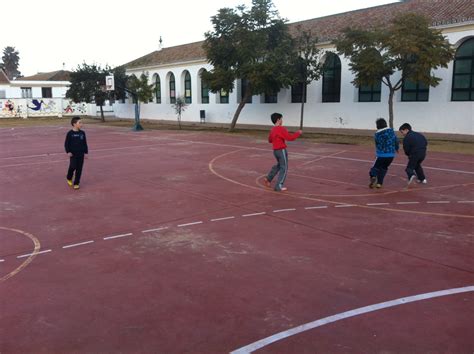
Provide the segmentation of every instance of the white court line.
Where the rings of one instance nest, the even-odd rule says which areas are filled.
[[[348,204],[344,204],[342,205],[336,205],[335,208],[343,208],[354,207],[355,205]]]
[[[92,240],[90,241],[88,241],[75,244],[68,245],[61,247],[64,249],[75,247],[88,244],[93,243],[95,242]]]
[[[265,212],[261,212],[257,213],[247,214],[242,215],[242,217],[249,217],[263,215],[267,213]]]
[[[383,309],[414,302],[445,296],[474,291],[474,286],[468,286],[466,287],[458,288],[439,291],[417,295],[401,298],[394,300],[367,306],[344,312],[301,325],[278,333],[255,342],[240,348],[231,352],[231,354],[236,354],[251,353],[268,345],[281,340],[300,333],[319,327],[344,319],[364,314]]]
[[[103,240],[107,240],[119,238],[125,237],[133,235],[133,233],[129,233],[125,234],[117,235],[106,237],[104,237]]]
[[[229,216],[231,217],[226,217],[214,219],[209,220],[212,222],[221,221],[232,219],[236,218],[234,217],[236,216]]]
[[[273,210],[274,213],[277,213],[291,211],[296,211],[296,209],[294,208],[288,208],[290,209],[285,209]]]
[[[48,250],[44,250],[39,252],[27,254],[22,255],[15,257],[18,259],[32,256],[33,255],[37,255],[51,252],[53,250],[49,249],[46,249]]]
[[[365,205],[370,206],[378,206],[385,205],[389,205],[389,203],[368,203]]]
[[[458,203],[474,203],[474,201],[458,201]]]
[[[327,206],[314,206],[312,207],[305,207],[305,210],[320,209],[324,209],[329,207]]]
[[[183,224],[177,225],[177,227],[183,227],[195,225],[204,223],[202,222],[204,221],[197,221],[199,222],[195,222]]]
[[[4,259],[0,259],[0,263],[5,262],[5,260]]]
[[[421,202],[398,202],[395,204],[404,205],[414,204],[418,204]]]
[[[141,231],[142,233],[146,233],[158,231],[165,230],[169,228],[167,227],[162,227],[158,228],[152,229]]]
[[[449,201],[427,201],[428,204],[448,204],[451,202]]]

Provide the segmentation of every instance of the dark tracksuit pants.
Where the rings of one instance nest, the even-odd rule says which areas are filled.
[[[409,179],[411,176],[416,175],[418,179],[418,180],[422,181],[425,179],[425,175],[423,170],[421,166],[421,164],[424,160],[427,154],[423,151],[419,152],[416,152],[412,154],[408,157],[409,159],[408,164],[405,170]]]
[[[70,162],[68,170],[67,177],[68,180],[72,180],[74,174],[74,180],[73,184],[75,185],[79,185],[84,161],[84,154],[77,154],[70,157]]]
[[[285,181],[287,176],[288,164],[288,154],[286,149],[281,149],[279,150],[273,150],[274,155],[277,161],[277,165],[274,165],[267,176],[268,180],[271,182],[278,173],[278,180],[274,190],[281,190]]]
[[[377,183],[382,185],[384,180],[384,178],[388,170],[388,168],[392,162],[394,158],[392,157],[377,157],[377,158],[374,165],[371,169],[369,173],[371,177],[377,177]]]

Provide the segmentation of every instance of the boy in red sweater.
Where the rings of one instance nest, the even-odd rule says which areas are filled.
[[[274,190],[277,191],[285,191],[288,189],[283,186],[287,175],[288,165],[288,154],[286,149],[287,147],[285,141],[292,141],[298,138],[303,133],[300,129],[295,134],[290,134],[284,126],[283,128],[283,123],[282,114],[278,113],[273,113],[271,116],[271,120],[275,126],[271,129],[268,140],[273,146],[273,152],[277,162],[272,168],[268,174],[264,179],[264,183],[267,187],[271,187],[271,182],[278,173],[278,180]]]

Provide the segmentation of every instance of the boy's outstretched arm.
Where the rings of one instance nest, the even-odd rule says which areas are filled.
[[[298,130],[298,131],[292,134],[291,132],[290,134],[286,128],[284,130],[284,139],[288,141],[293,141],[295,140],[302,134],[302,130]]]

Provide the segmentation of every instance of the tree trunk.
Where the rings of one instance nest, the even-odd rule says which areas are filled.
[[[237,121],[239,117],[240,113],[244,107],[248,98],[252,96],[252,91],[251,93],[248,89],[245,95],[242,99],[235,113],[229,130],[230,132],[234,131]]]
[[[393,103],[393,99],[395,91],[392,87],[390,87],[388,103],[389,105],[389,126],[393,129],[394,118]]]
[[[105,122],[105,119],[103,110],[103,106],[101,105],[100,104],[101,119],[102,122]]]
[[[303,126],[304,108],[305,101],[306,89],[306,85],[307,84],[303,85],[303,91],[301,107],[300,116],[300,130],[303,130]]]

